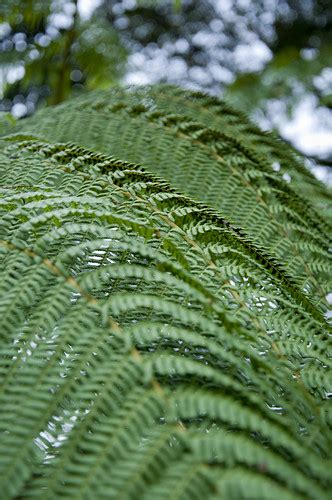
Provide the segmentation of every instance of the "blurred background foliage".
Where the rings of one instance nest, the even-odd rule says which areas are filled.
[[[222,95],[232,102],[239,105],[265,128],[273,128],[283,137],[324,167],[332,165],[332,11],[331,0],[54,0],[3,0],[0,9],[0,111],[10,112],[17,118],[34,113],[38,106],[57,104],[71,96],[89,89],[106,88],[117,83],[138,84],[169,82]],[[327,168],[315,171],[326,179]]]

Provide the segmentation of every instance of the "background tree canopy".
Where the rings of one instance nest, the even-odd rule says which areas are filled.
[[[0,9],[0,42],[1,58],[0,75],[3,111],[13,110],[14,116],[18,117],[33,113],[37,105],[58,103],[87,89],[105,88],[119,81],[142,84],[164,82],[174,83],[193,88],[208,90],[218,95],[223,94],[252,115],[263,127],[274,128],[302,151],[317,158],[320,164],[331,164],[331,105],[332,71],[328,66],[332,56],[331,24],[332,18],[328,0],[181,0],[156,0],[32,1],[5,0]]]

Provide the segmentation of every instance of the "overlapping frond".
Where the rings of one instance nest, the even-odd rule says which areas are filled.
[[[240,229],[244,229],[249,237],[279,260],[286,263],[288,271],[301,286],[316,295],[314,299],[326,308],[325,297],[332,287],[327,270],[331,262],[331,246],[330,227],[331,193],[308,172],[287,145],[258,130],[243,115],[216,99],[197,93],[187,93],[169,86],[160,86],[129,93],[120,89],[102,93],[96,93],[60,106],[50,114],[47,110],[21,126],[20,130],[43,136],[52,141],[71,141],[125,160],[142,165],[152,172],[166,179],[180,191],[207,204]],[[276,163],[281,170],[275,172]]]
[[[250,129],[242,115],[215,112],[207,97],[193,94],[187,106],[187,93],[164,87],[127,94],[122,91],[89,96],[38,115],[21,126],[20,133],[1,139],[0,167],[1,211],[0,247],[1,267],[0,292],[1,355],[0,366],[0,481],[3,498],[105,498],[128,499],[257,498],[324,499],[331,490],[331,389],[330,328],[326,320],[324,302],[330,280],[330,230],[322,209],[318,214],[309,196],[272,169],[271,160],[283,147],[273,139]],[[289,162],[300,179],[301,169],[288,151],[280,162]],[[317,189],[310,175],[302,181]],[[177,114],[168,109],[173,98]],[[207,128],[208,112],[215,117]]]

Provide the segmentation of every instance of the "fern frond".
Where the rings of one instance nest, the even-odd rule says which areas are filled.
[[[38,134],[41,126],[43,137],[53,141],[69,140],[144,166],[152,172],[168,180],[178,189],[220,211],[225,218],[239,228],[245,229],[247,233],[257,244],[265,246],[278,260],[287,261],[288,270],[299,280],[303,289],[309,288],[315,292],[315,300],[323,306],[327,290],[332,285],[330,281],[322,288],[321,283],[331,265],[330,242],[330,225],[326,222],[332,197],[314,178],[302,165],[288,146],[259,131],[241,114],[225,104],[197,93],[187,93],[169,86],[162,86],[128,94],[121,90],[114,90],[85,97],[60,106],[50,115],[47,111],[23,124],[19,129]],[[296,179],[302,178],[301,185],[297,180],[289,184],[283,179],[284,169],[276,173],[273,167],[277,157],[287,168],[287,172]],[[318,267],[310,265],[317,257],[309,244],[305,253],[301,247],[302,241],[323,249],[325,253]],[[84,161],[76,151],[73,162]],[[305,199],[302,192],[313,191],[313,195]],[[330,199],[323,208],[321,201]]]
[[[129,93],[121,90],[91,95],[40,114],[19,124],[16,134],[1,138],[0,167],[0,327],[1,343],[0,374],[0,481],[3,498],[199,498],[254,498],[327,499],[332,486],[331,477],[330,341],[331,329],[324,316],[326,291],[330,285],[330,228],[308,193],[321,191],[308,173],[302,183],[311,188],[301,194],[300,182],[287,184],[271,165],[274,156],[291,163],[295,178],[302,177],[302,164],[282,143],[258,131],[238,112],[201,94],[189,94],[169,86]]]

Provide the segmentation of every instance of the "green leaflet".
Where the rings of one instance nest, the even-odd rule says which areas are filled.
[[[15,134],[1,138],[0,165],[0,353],[0,482],[3,498],[204,498],[328,498],[331,490],[331,375],[330,327],[325,318],[327,293],[331,290],[331,234],[327,215],[330,194],[306,172],[300,160],[281,141],[259,131],[241,114],[214,98],[165,86],[130,91],[118,90],[91,94],[40,113],[15,125]],[[282,176],[286,168],[292,178],[288,184]],[[282,167],[279,173],[272,168],[277,160]]]

